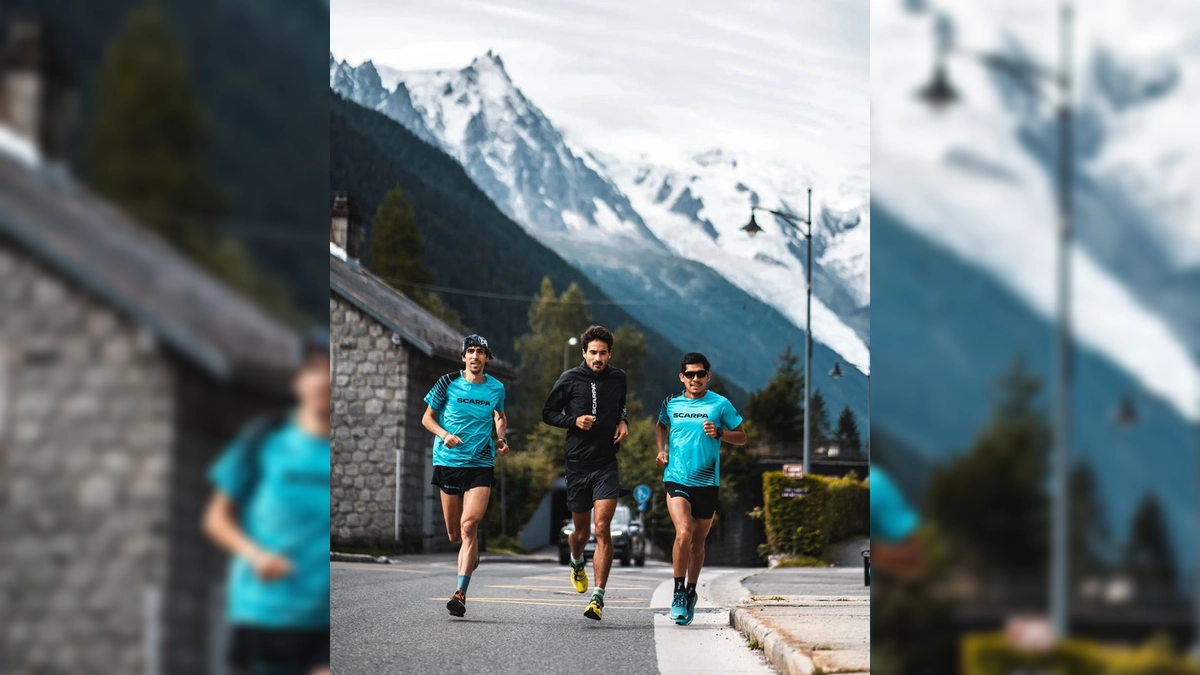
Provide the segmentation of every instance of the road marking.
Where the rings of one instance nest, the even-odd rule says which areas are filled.
[[[534,605],[565,607],[581,607],[582,605],[578,602],[552,601],[531,599],[511,598],[484,598],[470,597],[467,602],[485,602],[507,604]],[[645,606],[629,606],[623,605],[615,606],[606,599],[605,608],[626,609],[649,609]],[[430,598],[431,601],[444,602],[444,599],[438,598]],[[623,602],[636,602],[634,601],[620,601]]]
[[[554,576],[542,575],[532,576],[522,577],[523,580],[550,581],[569,583],[568,575]],[[652,590],[653,586],[629,586],[625,589],[632,590]],[[651,582],[660,581],[657,579],[639,579],[636,581],[644,581]],[[617,588],[617,586],[610,586],[607,588]]]
[[[566,592],[578,594],[578,592],[568,588],[564,588],[565,584],[557,586],[510,585],[498,584],[493,585],[487,585],[487,587],[494,588],[513,588],[533,590],[542,590],[558,592]],[[610,585],[606,587],[606,591],[620,590],[625,591],[652,590],[654,587],[646,586],[616,586]]]

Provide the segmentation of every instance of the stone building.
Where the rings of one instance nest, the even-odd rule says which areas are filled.
[[[330,325],[333,374],[331,472],[331,545],[374,546],[412,551],[448,550],[438,494],[431,484],[433,436],[420,424],[426,405],[422,400],[439,376],[461,368],[460,347],[464,336],[377,277],[346,253],[345,244],[360,237],[359,222],[346,195],[337,195],[332,217],[330,256]],[[509,384],[514,377],[513,367],[499,359],[490,362],[488,372]]]
[[[41,144],[61,137],[39,119],[61,95],[29,101],[23,97],[49,90],[30,84],[31,64],[46,64],[26,52],[0,57],[0,362],[0,644],[0,671],[6,675],[158,672],[188,675],[214,672],[212,656],[221,646],[219,591],[224,577],[224,559],[200,533],[201,512],[210,492],[204,477],[208,464],[249,416],[285,403],[299,347],[296,335],[226,288],[75,181],[60,167],[44,163],[59,149]],[[35,29],[20,30],[22,51],[37,48]]]

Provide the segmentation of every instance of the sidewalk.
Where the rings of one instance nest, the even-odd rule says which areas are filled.
[[[868,673],[870,669],[870,589],[863,585],[862,568],[774,568],[746,577],[742,583],[751,594],[741,605],[730,612],[730,623],[763,649],[768,661],[783,675],[811,674],[815,672],[851,674]]]

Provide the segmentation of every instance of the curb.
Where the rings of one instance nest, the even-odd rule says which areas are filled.
[[[743,608],[730,609],[730,625],[742,632],[746,637],[759,643],[768,662],[782,675],[811,675],[816,671],[816,666],[810,657],[788,644],[776,630],[768,627]]]

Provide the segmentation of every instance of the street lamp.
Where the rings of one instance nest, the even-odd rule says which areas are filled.
[[[870,444],[871,424],[870,420],[871,416],[871,384],[870,386],[871,376],[869,371],[859,371],[863,373],[867,381],[868,393],[868,409],[866,437],[866,457],[869,471],[870,457]],[[835,362],[834,366],[828,374],[835,380],[843,377],[843,373],[838,362]]]
[[[1073,171],[1071,81],[1070,63],[1072,11],[1069,5],[1062,5],[1060,13],[1060,67],[1056,70],[1046,69],[999,54],[969,52],[948,46],[943,41],[939,45],[932,82],[918,92],[918,97],[935,108],[942,108],[957,100],[958,95],[950,83],[945,56],[964,56],[975,59],[987,67],[1006,73],[1036,94],[1043,94],[1040,85],[1048,83],[1058,90],[1059,164],[1056,182],[1058,231],[1057,256],[1057,311],[1053,465],[1049,613],[1054,637],[1064,636],[1067,632],[1069,598],[1067,581],[1068,559],[1068,481],[1071,367],[1069,246],[1071,239],[1071,204]]]
[[[569,352],[570,348],[579,344],[579,338],[572,336],[565,342],[563,354],[563,371],[565,372],[569,367]]]
[[[808,216],[805,220],[794,215],[773,210],[758,206],[752,206],[750,222],[741,229],[752,237],[763,230],[755,221],[754,211],[759,210],[767,212],[779,218],[805,237],[807,241],[806,286],[805,367],[803,469],[805,475],[810,474],[811,434],[810,414],[811,408],[811,379],[810,375],[812,348],[811,329],[812,263],[812,236],[811,188],[807,190],[808,204]],[[798,223],[806,224],[806,230],[800,230]]]

